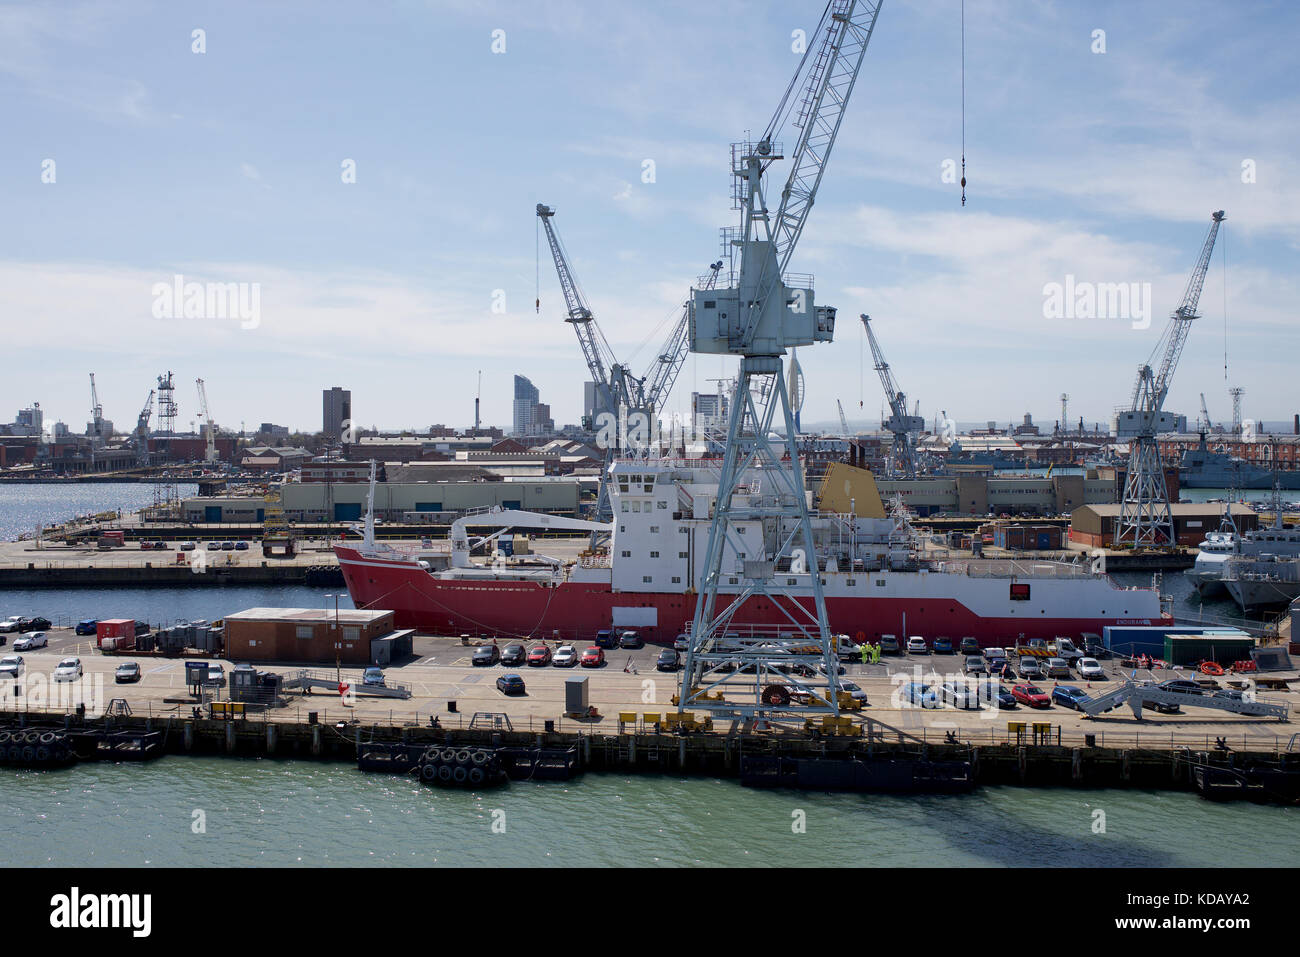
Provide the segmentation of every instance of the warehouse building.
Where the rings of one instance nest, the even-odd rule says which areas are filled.
[[[1070,540],[1090,547],[1108,547],[1113,543],[1115,525],[1120,514],[1121,504],[1086,505],[1072,512],[1069,536]],[[1223,516],[1224,505],[1212,503],[1172,504],[1170,505],[1177,544],[1191,546],[1200,545],[1207,533],[1218,528]],[[1231,513],[1239,532],[1243,533],[1258,527],[1258,515],[1248,505],[1232,504]]]
[[[411,656],[413,630],[394,629],[395,611],[344,609],[339,610],[257,607],[225,616],[225,644],[227,656],[231,661],[270,663],[335,663],[363,667],[374,665],[382,667]]]
[[[578,512],[580,482],[575,477],[562,480],[505,482],[483,481],[377,483],[375,497],[376,518],[389,523],[443,522],[471,509],[498,507],[573,516]],[[293,522],[322,523],[359,520],[363,517],[369,483],[343,482],[286,483],[280,491],[285,518]],[[185,521],[208,523],[250,523],[264,521],[264,499],[251,496],[192,497],[181,502]]]

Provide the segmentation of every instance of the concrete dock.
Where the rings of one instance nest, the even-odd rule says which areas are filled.
[[[759,732],[725,720],[708,732],[677,736],[656,730],[657,717],[672,711],[678,676],[653,670],[657,648],[613,652],[602,669],[472,667],[469,648],[456,637],[418,637],[413,660],[386,670],[387,679],[411,688],[410,699],[356,697],[346,701],[335,693],[288,696],[288,706],[228,719],[212,716],[207,705],[188,699],[182,659],[100,655],[91,639],[56,630],[48,648],[25,654],[24,697],[14,696],[14,681],[0,684],[0,720],[61,725],[78,721],[70,704],[54,702],[47,677],[62,657],[79,655],[91,688],[97,681],[104,700],[117,698],[109,717],[85,719],[131,729],[169,729],[167,751],[261,755],[282,753],[353,761],[359,744],[379,741],[492,743],[582,747],[588,767],[734,774],[737,754],[760,752],[785,756],[925,754],[934,760],[974,754],[980,780],[1031,783],[1101,784],[1188,788],[1190,755],[1209,763],[1300,752],[1293,724],[1208,711],[1168,715],[1147,712],[1140,722],[1125,708],[1094,719],[1061,707],[991,711],[915,708],[898,699],[898,689],[905,680],[937,680],[960,667],[960,656],[901,656],[876,665],[849,664],[845,678],[868,692],[869,704],[851,718],[861,734],[843,737],[809,735],[796,720]],[[564,716],[564,681],[575,674],[587,675],[597,720],[577,720]],[[510,698],[496,690],[495,679],[503,673],[521,674],[527,685],[527,694]],[[115,685],[112,671],[123,661],[138,661],[144,674],[139,684]],[[1298,692],[1284,682],[1280,690],[1260,691],[1259,700],[1296,706]],[[262,669],[290,674],[309,667],[316,672],[335,669],[319,665],[276,665]],[[360,670],[344,668],[338,677],[355,688]],[[1114,677],[1087,690],[1098,693],[1116,681]],[[1162,680],[1174,673],[1158,669],[1150,676]],[[504,715],[504,720],[473,718],[477,714]],[[1054,682],[1037,682],[1048,691]]]

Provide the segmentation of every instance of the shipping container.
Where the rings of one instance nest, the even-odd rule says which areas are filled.
[[[121,650],[125,647],[134,647],[135,629],[135,621],[131,619],[108,619],[99,621],[96,626],[97,647],[103,649],[105,639],[117,639],[111,647]]]
[[[1170,634],[1164,637],[1164,659],[1172,665],[1194,666],[1205,660],[1213,660],[1226,667],[1237,661],[1249,659],[1256,639],[1244,633],[1231,634],[1204,634],[1200,635]]]

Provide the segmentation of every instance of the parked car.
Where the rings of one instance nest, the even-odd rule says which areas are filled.
[[[687,633],[677,635],[672,646],[675,651],[682,652],[689,651],[690,637]]]
[[[502,651],[499,660],[502,665],[516,666],[526,664],[527,654],[525,646],[520,643],[511,643]]]
[[[1019,676],[1023,678],[1041,678],[1043,675],[1043,670],[1037,658],[1030,656],[1024,656],[1019,659],[1018,668]]]
[[[1080,677],[1089,680],[1106,680],[1106,673],[1096,659],[1091,657],[1085,657],[1078,660],[1077,669]]]
[[[609,649],[613,649],[619,646],[618,638],[614,631],[606,629],[602,629],[597,632],[595,640],[596,646]]]
[[[487,644],[477,647],[471,657],[472,666],[488,666],[496,664],[501,661],[501,655],[500,650],[496,644]]]
[[[910,682],[901,688],[901,697],[904,702],[925,708],[937,708],[941,707],[938,696],[933,689],[921,682]]]
[[[362,678],[362,685],[373,687],[386,687],[384,671],[376,666],[372,666],[365,669]]]
[[[543,644],[535,646],[528,652],[527,665],[535,667],[550,665],[552,658],[552,653],[550,647]]]
[[[507,674],[499,677],[496,681],[496,686],[497,690],[506,695],[520,695],[525,693],[526,689],[525,683],[521,676],[514,674]]]
[[[1070,665],[1066,659],[1057,657],[1049,658],[1046,665],[1046,676],[1049,678],[1067,678],[1071,677]]]
[[[675,672],[678,668],[680,664],[679,655],[677,651],[673,649],[664,649],[659,654],[656,663],[656,669],[662,671]]]
[[[571,645],[564,645],[555,650],[552,663],[556,667],[574,667],[578,662],[578,654],[576,648]]]
[[[74,629],[77,636],[89,635],[93,635],[97,633],[97,620],[91,619],[87,619],[78,622]]]
[[[969,655],[978,655],[981,653],[979,643],[977,639],[970,636],[961,638],[959,645],[959,650],[962,654]]]
[[[197,546],[195,542],[191,541],[187,541],[180,543],[179,550],[184,551],[193,551]]]
[[[209,541],[206,546],[206,550],[211,551],[221,551],[221,543],[214,541]]]
[[[36,631],[44,631],[52,628],[52,623],[50,619],[40,616],[23,619],[23,623],[19,630],[23,632]]]
[[[1056,650],[1057,656],[1063,658],[1069,662],[1074,662],[1083,657],[1085,653],[1077,647],[1069,637],[1058,636],[1055,640]]]
[[[140,681],[142,676],[142,672],[139,664],[135,662],[126,662],[117,666],[114,673],[114,679],[115,683],[135,683]]]
[[[233,541],[225,541],[221,543],[221,550],[226,551],[232,551],[235,549],[235,545]]]
[[[235,543],[235,550],[240,551],[249,549],[249,545],[248,542],[240,540]]]
[[[207,676],[204,684],[209,687],[224,687],[226,682],[224,668],[219,662],[209,662],[207,669]]]
[[[844,664],[837,662],[836,665],[836,675],[844,675],[847,669]],[[818,664],[816,667],[816,671],[821,674],[826,674],[826,666],[824,662]]]
[[[619,635],[619,647],[625,649],[639,649],[644,647],[644,641],[639,631],[633,630],[624,630]]]
[[[978,692],[974,685],[966,682],[960,682],[948,681],[943,684],[941,690],[942,701],[962,710],[978,709],[980,705]]]
[[[154,546],[154,541],[140,541],[139,546],[140,550],[153,550]]]
[[[39,631],[25,634],[15,640],[13,647],[15,651],[29,651],[38,648],[43,648],[48,647],[48,639],[45,632]]]
[[[893,635],[882,635],[880,642],[881,653],[895,655],[900,653],[901,649],[898,638]]]
[[[10,616],[0,623],[0,632],[7,633],[17,632],[23,619],[21,616]]]
[[[995,659],[1005,660],[1007,656],[1005,649],[1001,647],[990,647],[983,649],[983,653],[986,659],[992,664]]]
[[[82,665],[78,657],[70,657],[62,660],[53,671],[53,680],[57,682],[70,681],[81,678],[83,674]]]
[[[1071,686],[1058,686],[1052,690],[1051,696],[1053,703],[1078,710],[1082,710],[1080,706],[1081,701],[1091,698],[1083,689]]]
[[[0,679],[16,679],[22,676],[25,669],[24,658],[20,655],[11,655],[0,659]]]
[[[1031,684],[1022,684],[1012,687],[1012,694],[1017,702],[1036,708],[1046,708],[1051,706],[1051,699],[1049,695],[1037,687]]]
[[[580,661],[581,667],[600,667],[604,665],[606,661],[604,649],[593,645],[584,650]]]
[[[929,648],[924,638],[919,636],[913,636],[908,638],[907,645],[907,654],[929,654]]]
[[[1194,681],[1183,679],[1169,679],[1160,683],[1159,687],[1165,690],[1198,695],[1204,695],[1205,691],[1201,686]]]
[[[985,660],[981,655],[976,654],[974,655],[968,655],[965,661],[964,670],[967,675],[981,675],[986,674],[988,670]]]
[[[848,694],[856,701],[867,702],[867,694],[860,686],[853,682],[849,681],[841,681],[838,686],[840,691]]]
[[[953,644],[950,638],[946,637],[935,637],[933,645],[933,651],[937,654],[952,654],[954,650]]]
[[[1011,690],[999,683],[991,689],[991,693],[992,699],[996,701],[999,709],[1013,709],[1017,707],[1018,702]]]

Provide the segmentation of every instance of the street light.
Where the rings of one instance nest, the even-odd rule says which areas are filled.
[[[327,600],[333,597],[335,605],[334,612],[334,618],[331,627],[331,633],[334,640],[334,644],[336,655],[336,682],[341,684],[341,671],[340,648],[338,634],[339,598],[344,597],[342,593],[329,593],[324,596]]]

